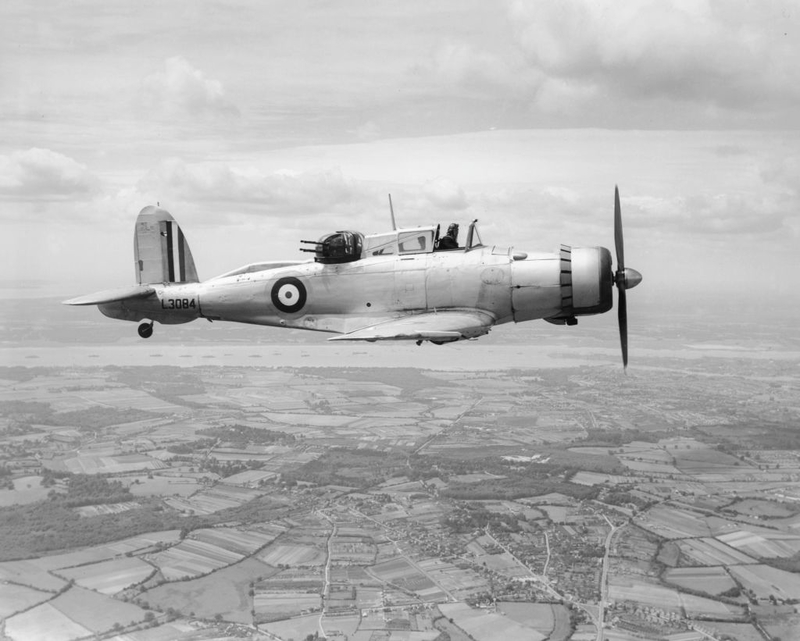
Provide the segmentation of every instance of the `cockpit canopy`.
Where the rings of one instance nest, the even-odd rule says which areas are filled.
[[[458,238],[458,225],[451,224],[446,235],[440,236],[440,226],[419,227],[412,229],[399,229],[383,233],[365,236],[359,232],[349,231],[339,231],[325,235],[318,241],[300,241],[314,248],[300,248],[303,252],[314,253],[316,262],[327,264],[338,264],[351,262],[367,257],[426,253],[451,250],[467,251],[483,246],[476,225],[477,221],[473,221],[468,228],[465,242],[461,244]]]
[[[301,241],[301,242],[315,245],[314,249],[303,248],[302,251],[315,253],[315,261],[325,264],[337,264],[355,261],[361,258],[364,244],[364,237],[360,232],[346,231],[338,231],[324,236],[318,241]]]

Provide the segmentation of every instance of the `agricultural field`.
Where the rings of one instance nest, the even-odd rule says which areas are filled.
[[[192,612],[201,613],[204,617],[211,618],[220,613],[226,620],[242,623],[252,623],[252,598],[249,594],[251,583],[268,578],[279,571],[255,559],[250,558],[205,576],[191,580],[174,582],[151,588],[141,595],[142,599],[163,612],[170,607],[187,616]]]
[[[6,623],[6,635],[15,641],[67,641],[81,638],[108,631],[116,624],[126,625],[132,622],[140,622],[144,620],[145,610],[135,605],[118,601],[95,592],[78,587],[72,587],[51,601],[8,619]]]
[[[23,572],[25,576],[34,577],[37,582],[42,579],[41,572],[48,572],[106,561],[125,554],[147,551],[164,545],[168,545],[178,541],[179,530],[168,530],[145,534],[101,545],[90,547],[74,552],[44,556],[26,561],[0,563],[0,577],[5,567],[8,572]],[[41,587],[38,582],[34,587]],[[33,568],[37,568],[38,572],[34,572]]]
[[[650,460],[637,460],[639,457],[627,458],[617,455],[617,457],[622,465],[635,472],[645,475],[653,474],[674,475],[680,475],[682,472],[670,463]]]
[[[739,641],[764,641],[764,638],[754,626],[748,623],[741,623],[714,621],[713,623],[709,623],[707,627],[709,627],[716,631],[720,636],[727,635]],[[786,640],[791,639],[791,636],[777,635]]]
[[[609,598],[615,601],[625,601],[639,604],[650,607],[657,607],[667,611],[679,612],[681,607],[681,600],[677,590],[641,580],[634,577],[609,576]]]
[[[70,641],[91,636],[91,630],[75,622],[49,603],[45,603],[21,614],[11,617],[5,621],[5,635],[13,641]]]
[[[113,560],[80,566],[73,568],[57,570],[57,574],[69,580],[74,580],[77,585],[107,595],[114,595],[131,586],[142,582],[156,571],[154,567],[136,557],[122,557]]]
[[[114,367],[89,375],[74,368],[61,374],[32,374],[37,382],[11,394],[15,371],[7,373],[6,398],[58,398],[64,409],[88,410],[65,426],[31,426],[29,450],[9,467],[16,481],[67,491],[68,481],[36,469],[37,461],[93,462],[96,471],[114,472],[135,496],[157,496],[183,512],[180,525],[171,509],[158,527],[184,527],[182,540],[176,530],[0,565],[0,600],[6,608],[26,607],[63,623],[60,629],[91,638],[102,623],[42,601],[74,581],[68,591],[121,597],[182,613],[200,636],[227,633],[224,621],[249,625],[256,619],[291,617],[262,627],[286,640],[319,632],[323,590],[327,590],[322,628],[359,641],[428,641],[439,634],[421,623],[437,601],[449,601],[459,628],[448,628],[452,641],[476,638],[566,640],[570,611],[565,607],[530,601],[560,597],[592,608],[597,599],[608,520],[621,529],[611,545],[611,599],[657,611],[667,606],[676,619],[691,616],[724,619],[746,640],[745,608],[689,594],[721,595],[741,583],[759,622],[776,622],[784,612],[761,610],[771,597],[800,594],[795,576],[758,563],[765,558],[791,559],[800,549],[800,515],[788,498],[800,487],[781,457],[780,468],[753,465],[766,421],[782,419],[773,436],[794,444],[795,400],[770,414],[742,392],[752,385],[785,396],[790,386],[768,386],[769,370],[784,367],[772,358],[741,367],[742,376],[727,376],[728,360],[708,377],[648,364],[646,376],[627,376],[623,394],[615,394],[617,380],[590,368],[528,371],[434,371],[341,367],[342,358],[330,356],[332,370],[274,368],[266,347],[242,368],[201,362],[205,346],[179,369]],[[173,415],[94,428],[92,406],[55,390],[85,382],[118,406],[150,396],[142,389],[193,400]],[[93,532],[127,516],[112,514],[127,505],[108,501],[70,510],[67,516]],[[498,613],[469,608],[459,601],[488,589],[491,571],[495,592],[509,595]],[[252,429],[226,441],[224,428],[238,425],[284,431],[296,437],[268,447]],[[190,632],[174,626],[126,633],[131,641],[163,641]],[[27,439],[10,417],[0,416],[0,428],[7,424],[9,461]],[[516,482],[541,478],[553,495],[517,498]],[[188,443],[214,434],[213,460],[189,455]],[[546,594],[540,582],[504,580],[542,572],[547,551],[552,592]],[[142,451],[164,469],[124,472]],[[637,514],[627,526],[626,501],[656,505]],[[274,518],[267,515],[265,492],[286,507]],[[30,626],[16,641],[38,633],[22,616],[10,626]],[[157,351],[166,363],[168,348],[145,348],[145,362]],[[598,632],[586,624],[576,639],[595,639]],[[720,449],[691,437],[707,439],[718,428]],[[720,403],[707,403],[706,392],[720,386]],[[627,632],[606,629],[608,639],[633,639]],[[446,494],[448,482],[464,491],[457,496]],[[171,404],[151,397],[151,409]],[[792,639],[789,627],[773,632]],[[237,463],[253,459],[259,469]],[[708,432],[690,428],[713,423]]]
[[[309,545],[289,543],[278,543],[270,545],[258,555],[259,559],[268,564],[276,566],[281,565],[286,565],[294,567],[309,567],[320,566],[325,563],[326,556],[326,552],[321,548]]]
[[[45,499],[50,489],[41,485],[42,476],[31,476],[21,477],[13,479],[14,490],[10,490],[0,491],[0,507],[14,505],[20,505],[34,502]]]
[[[583,471],[576,472],[572,479],[573,483],[590,486],[609,484],[613,485],[630,483],[631,478],[620,475],[614,475],[597,472]]]
[[[146,476],[132,476],[127,478],[130,482],[129,491],[136,497],[158,496],[169,497],[176,495],[186,497],[198,491],[203,487],[197,478],[190,476],[181,476],[171,472],[167,473],[161,472],[152,474],[153,478]]]
[[[509,618],[525,626],[529,627],[546,636],[549,641],[564,641],[569,638],[570,630],[570,623],[569,612],[565,606],[524,602],[499,602],[497,606],[499,611]]]
[[[765,531],[758,533],[742,530],[717,536],[718,539],[728,545],[754,557],[761,558],[789,558],[800,552],[800,535],[795,535],[771,531]]]
[[[260,484],[276,477],[277,473],[261,469],[263,470],[250,470],[225,477],[225,483],[231,485],[254,488]]]
[[[3,582],[0,585],[0,619],[4,619],[16,613],[32,607],[37,604],[52,598],[53,594],[21,585],[16,585]]]
[[[795,639],[800,628],[800,613],[798,613],[797,608],[792,606],[773,606],[758,606],[754,608],[764,628],[775,638],[779,638],[787,641]]]
[[[382,606],[382,589],[377,586],[377,581],[375,586],[365,586],[359,585],[356,589],[356,607],[363,610],[365,609],[378,608]]]
[[[319,613],[299,616],[289,619],[276,620],[259,624],[259,628],[264,630],[280,639],[294,639],[298,641],[305,638],[309,635],[319,632]]]
[[[278,593],[290,591],[293,592],[313,592],[318,594],[322,594],[323,584],[323,576],[321,570],[294,568],[290,568],[281,570],[258,582],[255,587],[257,591]]]
[[[778,599],[796,599],[800,593],[800,575],[788,572],[765,565],[731,566],[730,571],[742,587],[755,593],[759,599],[767,599],[771,595]]]
[[[519,623],[510,617],[506,617],[496,613],[475,609],[464,603],[444,603],[437,606],[444,616],[453,620],[454,624],[463,630],[472,637],[484,641],[506,641],[510,639],[527,639],[533,641],[543,641],[548,637],[531,626]]]
[[[62,469],[75,474],[115,474],[147,470],[156,470],[163,469],[168,466],[163,462],[145,455],[137,454],[130,455],[96,456],[90,455],[64,459],[53,464],[53,469]]]
[[[255,620],[260,623],[290,618],[322,609],[322,601],[320,593],[294,592],[289,591],[281,592],[266,592],[256,591],[253,601],[253,608],[255,612]]]
[[[106,544],[97,548],[107,550],[115,555],[134,553],[140,553],[155,547],[176,544],[180,539],[180,530],[162,530],[148,533]]]
[[[636,517],[636,522],[639,526],[667,539],[682,538],[693,538],[705,536],[713,536],[707,517],[666,505],[661,504],[654,506]]]
[[[105,546],[101,545],[77,551],[40,557],[36,559],[31,559],[31,563],[44,570],[48,571],[77,566],[89,563],[99,562],[113,558],[117,553]]]
[[[75,508],[75,511],[79,513],[81,516],[88,517],[97,516],[103,514],[117,514],[131,509],[135,509],[139,507],[139,504],[135,502],[123,502],[121,503],[83,506]]]
[[[163,576],[169,581],[177,580],[206,574],[241,560],[244,555],[223,548],[216,545],[193,539],[187,539],[163,552],[148,555],[147,560],[159,568]]]
[[[370,573],[378,577],[382,580],[393,583],[401,582],[416,577],[421,576],[419,572],[410,562],[403,558],[394,558],[394,559],[377,564],[369,568]]]
[[[370,567],[369,572],[378,578],[402,590],[415,593],[423,602],[437,602],[446,599],[446,593],[427,576],[404,559],[395,559]]]
[[[724,619],[733,619],[742,616],[742,608],[732,606],[707,598],[681,593],[676,590],[632,577],[609,577],[609,598],[617,602],[625,601],[670,612],[678,613],[685,611],[695,617],[712,617]]]
[[[19,561],[9,561],[0,563],[0,581],[6,581],[18,584],[32,587],[38,590],[50,592],[55,592],[63,588],[66,582],[50,573],[47,568],[44,568],[37,564],[36,560],[21,560]]]
[[[711,595],[718,595],[737,587],[735,582],[724,568],[719,566],[711,567],[697,567],[675,568],[667,570],[662,577],[665,582],[695,591],[701,591]]]
[[[96,632],[110,629],[117,622],[124,624],[134,621],[143,621],[146,612],[141,608],[133,604],[123,602],[95,592],[78,587],[73,587],[49,602],[74,621]]]
[[[698,539],[689,539],[678,541],[677,544],[681,552],[688,561],[688,565],[725,566],[754,563],[753,558],[713,538],[700,538]]]
[[[727,509],[745,515],[768,519],[789,517],[797,514],[797,509],[794,509],[789,505],[773,501],[769,501],[754,499],[744,499],[728,506]]]
[[[179,511],[191,514],[211,514],[227,508],[237,507],[261,495],[261,492],[236,486],[224,485],[217,485],[212,488],[202,490],[186,498],[171,498],[164,500],[167,504]]]
[[[751,467],[742,463],[738,458],[708,447],[695,449],[680,449],[672,450],[676,460],[676,466],[684,473],[694,475],[704,475],[708,473],[721,474],[731,474],[742,475]]]
[[[265,532],[254,529],[228,528],[221,527],[202,529],[192,532],[191,538],[220,547],[235,553],[247,556],[252,554],[272,541],[283,531],[279,528],[273,528],[273,532]]]

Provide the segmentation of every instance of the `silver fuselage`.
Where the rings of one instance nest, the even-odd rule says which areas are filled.
[[[221,276],[201,283],[154,284],[155,294],[147,298],[121,301],[100,305],[101,311],[108,316],[133,321],[150,319],[167,324],[183,323],[199,318],[340,333],[346,333],[367,325],[423,312],[466,309],[478,309],[490,315],[496,324],[557,316],[563,309],[562,259],[557,253],[515,254],[508,248],[478,247],[465,251],[444,251],[402,255],[374,256],[343,264],[324,264],[313,260]]]

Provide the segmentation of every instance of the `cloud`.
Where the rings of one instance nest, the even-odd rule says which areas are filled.
[[[378,139],[381,137],[381,129],[375,122],[371,120],[354,129],[353,132],[358,140],[363,141],[370,141]]]
[[[140,96],[141,106],[148,115],[156,115],[171,118],[186,116],[197,117],[224,118],[238,117],[240,113],[237,107],[226,98],[222,83],[217,80],[206,78],[202,71],[195,68],[182,57],[172,57],[165,61],[163,70],[153,73],[144,79]]]
[[[508,2],[504,38],[486,38],[480,41],[465,35],[447,35],[412,69],[428,93],[439,96],[460,95],[462,110],[493,110],[495,119],[514,127],[540,124],[642,127],[681,127],[733,122],[737,127],[757,123],[775,127],[798,124],[796,104],[800,98],[800,67],[793,62],[800,57],[800,42],[790,34],[792,3],[778,1],[765,5],[736,0],[645,0],[622,4],[611,0],[521,0]]]
[[[223,163],[204,163],[190,164],[178,158],[171,158],[164,161],[145,175],[138,183],[137,190],[161,200],[173,199],[242,205],[249,210],[256,208],[258,212],[270,215],[294,215],[318,213],[333,209],[343,205],[354,206],[361,198],[361,191],[337,169],[318,171],[298,172],[280,171],[266,173],[252,167],[236,168]]]
[[[728,242],[733,238],[740,237],[746,242],[756,243],[760,240],[769,240],[791,232],[792,212],[781,199],[773,194],[718,194],[698,194],[669,198],[635,197],[627,199],[626,208],[632,215],[627,217],[628,221],[634,221],[635,228],[654,230],[661,234],[683,239],[691,244],[701,237],[706,241]]]
[[[63,154],[48,149],[32,148],[25,151],[18,151],[6,156],[0,156],[0,195],[20,200],[33,200],[69,198],[84,198],[89,196],[97,189],[98,181],[96,177],[86,166]]]
[[[423,189],[423,193],[428,200],[434,205],[439,208],[449,210],[464,210],[467,206],[467,199],[463,189],[457,184],[451,180],[442,177],[438,177],[424,184]]]
[[[525,70],[521,65],[521,60],[514,60],[513,56],[505,56],[497,52],[484,51],[464,41],[449,40],[438,45],[434,50],[428,65],[420,69],[449,85],[458,85],[473,90],[477,96],[488,87],[502,88],[506,91],[519,87],[524,88],[537,79],[536,74],[532,79],[530,70]]]
[[[587,91],[587,96],[609,92],[620,98],[639,99],[664,98],[680,101],[694,101],[724,108],[744,108],[774,100],[785,102],[796,100],[800,95],[797,89],[800,73],[795,62],[799,48],[784,36],[780,17],[771,17],[775,7],[763,9],[736,2],[681,0],[648,0],[632,3],[617,3],[610,0],[549,0],[535,3],[515,2],[510,6],[509,14],[517,42],[529,65],[545,74],[550,82],[571,82]]]
[[[800,154],[792,154],[787,156],[770,158],[761,168],[760,175],[766,184],[772,186],[786,193],[792,194],[796,196],[800,196]],[[800,201],[796,204],[800,208]]]

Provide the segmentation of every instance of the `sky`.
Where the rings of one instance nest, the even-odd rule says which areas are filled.
[[[134,283],[132,229],[139,209],[157,202],[180,221],[203,279],[251,262],[301,258],[299,241],[346,227],[368,233],[389,228],[388,196],[391,192],[398,223],[407,226],[479,219],[484,243],[550,252],[560,244],[613,246],[613,192],[618,183],[622,197],[626,262],[645,276],[628,304],[680,306],[682,300],[724,297],[731,305],[769,310],[797,305],[800,274],[800,7],[795,1],[695,0],[644,0],[622,3],[603,0],[245,1],[3,1],[0,7],[0,290],[1,296],[72,296]]]

